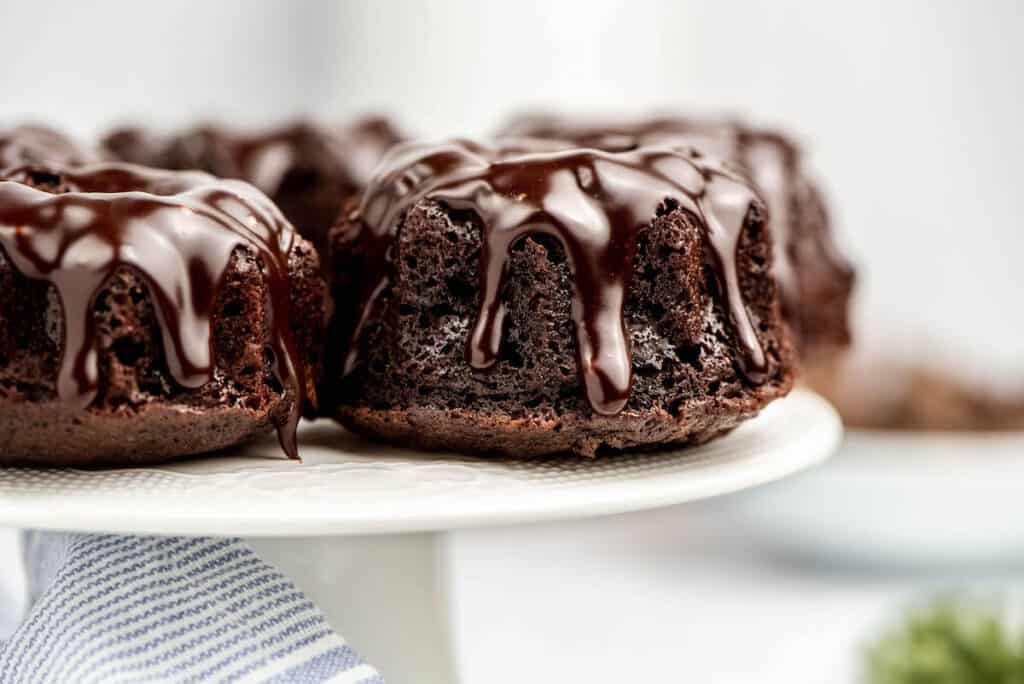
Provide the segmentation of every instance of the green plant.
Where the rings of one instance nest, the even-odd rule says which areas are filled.
[[[867,649],[866,679],[871,684],[1024,684],[1024,633],[1009,624],[1004,612],[995,603],[952,598],[943,598],[925,606],[913,609],[904,623],[891,629]]]

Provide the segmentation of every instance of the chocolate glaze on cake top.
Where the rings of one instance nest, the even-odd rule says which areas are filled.
[[[98,387],[98,357],[92,307],[98,292],[119,267],[130,267],[143,278],[150,290],[160,324],[168,370],[179,386],[196,389],[212,379],[214,369],[211,315],[234,249],[241,247],[253,249],[262,260],[269,302],[269,347],[273,354],[273,371],[282,385],[295,393],[291,414],[277,426],[282,446],[290,457],[297,456],[295,431],[305,396],[304,366],[298,360],[288,323],[289,292],[288,256],[296,236],[293,229],[271,202],[254,188],[240,181],[222,181],[200,172],[163,172],[125,164],[105,163],[74,168],[27,166],[8,170],[0,182],[0,247],[23,276],[49,281],[56,290],[63,310],[63,350],[57,381],[59,399],[85,409],[94,400]]]
[[[274,200],[300,233],[325,254],[327,233],[338,217],[345,199],[362,191],[381,157],[403,137],[388,120],[380,117],[368,117],[336,129],[302,121],[258,131],[246,132],[213,125],[201,125],[175,135],[160,135],[133,128],[123,129],[108,136],[103,145],[118,159],[151,167],[178,170],[202,170],[223,178],[238,178],[254,184]]]
[[[511,247],[526,235],[542,233],[559,240],[568,256],[574,279],[573,310],[579,371],[591,406],[598,414],[613,415],[621,411],[630,395],[632,376],[629,338],[623,316],[639,231],[657,215],[680,207],[697,217],[705,230],[711,265],[741,349],[740,368],[750,380],[759,383],[767,362],[741,294],[736,258],[737,245],[758,196],[744,179],[728,168],[675,148],[651,146],[620,152],[574,149],[542,141],[508,141],[500,147],[487,147],[468,141],[456,140],[438,144],[403,144],[392,150],[380,166],[362,201],[349,238],[361,242],[367,259],[360,289],[359,313],[344,371],[349,374],[359,362],[359,338],[376,302],[389,283],[391,248],[405,214],[419,200],[435,200],[453,209],[474,211],[482,224],[479,311],[467,344],[466,359],[475,369],[487,369],[498,357],[505,311],[501,295]]]
[[[800,299],[800,287],[790,252],[790,185],[789,170],[795,167],[799,152],[786,137],[773,132],[753,129],[739,121],[726,118],[706,119],[665,116],[622,122],[592,122],[553,115],[537,115],[519,116],[500,133],[501,137],[535,136],[539,138],[564,140],[575,146],[593,147],[610,151],[630,150],[639,146],[656,145],[692,148],[704,154],[735,163],[751,176],[767,207],[772,227],[774,250],[773,266],[785,307],[790,312],[798,310]],[[832,258],[837,264],[845,261],[836,253]]]
[[[201,125],[176,135],[163,136],[135,128],[121,129],[108,136],[104,143],[117,157],[126,161],[173,169],[199,168],[221,177],[243,179],[255,185],[269,195],[276,194],[289,171],[297,166],[326,163],[334,165],[354,186],[363,187],[368,183],[375,167],[387,150],[403,138],[391,123],[383,117],[366,117],[344,127],[334,130],[303,121],[252,133],[234,131],[212,124]]]
[[[316,157],[318,152],[327,155],[332,162],[337,164],[355,186],[362,187],[368,182],[378,161],[400,136],[385,118],[367,118],[334,132],[303,121],[255,134],[229,134],[214,128],[199,128],[194,134],[205,136],[217,136],[230,154],[234,170],[224,175],[246,179],[270,195],[276,193],[289,170]]]
[[[56,163],[74,165],[101,161],[102,157],[97,152],[82,147],[60,132],[47,127],[31,125],[24,125],[0,131],[0,170],[27,164]]]
[[[376,168],[390,148],[405,139],[405,135],[397,129],[389,119],[381,116],[367,116],[339,129],[334,136],[336,148],[346,164],[350,177],[360,188],[364,188],[371,182]]]
[[[517,138],[532,137],[568,141],[578,146],[591,147],[608,151],[626,151],[641,145],[686,145],[698,148],[703,154],[730,159],[740,144],[741,126],[739,122],[729,119],[696,119],[666,116],[626,121],[591,121],[555,115],[536,114],[517,117],[498,133],[500,138]]]

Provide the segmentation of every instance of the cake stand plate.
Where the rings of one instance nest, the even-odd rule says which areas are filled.
[[[96,470],[0,468],[0,525],[41,529],[150,534],[273,536],[357,535],[454,529],[472,526],[532,522],[642,510],[714,496],[773,481],[822,461],[836,449],[842,433],[839,419],[827,402],[807,391],[797,390],[730,434],[701,447],[602,458],[484,459],[414,451],[372,444],[325,420],[304,426],[300,435],[303,462],[286,461],[271,438],[218,456],[153,467]]]
[[[391,681],[451,684],[465,680],[459,666],[460,634],[487,631],[488,625],[454,627],[452,606],[460,602],[458,556],[452,550],[453,530],[480,525],[519,524],[643,510],[715,496],[774,481],[823,461],[837,449],[842,431],[837,413],[819,396],[799,389],[725,437],[698,448],[593,459],[567,458],[495,460],[422,453],[372,444],[327,421],[305,425],[300,436],[303,462],[283,460],[275,442],[269,439],[230,453],[155,467],[97,470],[0,469],[0,526],[145,534],[246,536],[259,554],[288,574],[355,648]],[[552,587],[565,579],[552,567]],[[514,578],[497,578],[498,586]]]

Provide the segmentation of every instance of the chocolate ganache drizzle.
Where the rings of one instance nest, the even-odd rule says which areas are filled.
[[[352,186],[353,191],[367,184],[378,161],[402,136],[386,118],[367,116],[341,128],[333,129],[302,121],[254,132],[242,132],[211,124],[200,125],[176,135],[158,135],[136,128],[121,129],[108,137],[106,143],[115,155],[126,161],[172,169],[193,168],[210,172],[220,177],[245,179],[272,197],[278,191],[289,172],[301,166],[331,166],[334,174]]]
[[[561,144],[527,140],[507,141],[496,149],[459,139],[436,145],[406,144],[396,147],[382,162],[363,199],[350,238],[361,242],[368,257],[361,289],[361,309],[344,371],[349,374],[359,362],[359,339],[375,303],[389,283],[393,243],[406,212],[419,200],[434,200],[452,208],[474,211],[483,224],[479,312],[467,343],[466,358],[475,369],[487,369],[499,356],[505,307],[500,298],[511,247],[529,234],[546,234],[558,240],[565,250],[574,279],[573,308],[579,371],[590,404],[597,413],[613,416],[623,409],[630,395],[632,379],[630,344],[623,311],[631,280],[638,233],[665,207],[677,206],[696,216],[704,228],[724,304],[743,351],[740,368],[756,382],[767,364],[742,296],[736,260],[737,246],[756,194],[745,180],[722,166],[670,147],[644,147],[618,153],[591,149],[566,149]]]
[[[798,311],[800,304],[800,286],[791,252],[792,215],[790,205],[792,172],[797,165],[798,152],[790,142],[777,133],[752,128],[740,121],[726,118],[706,119],[672,116],[655,117],[630,121],[590,121],[556,115],[535,114],[517,117],[499,135],[514,138],[526,136],[565,141],[573,145],[612,151],[630,150],[640,146],[658,145],[697,149],[703,154],[731,161],[741,168],[753,181],[768,210],[772,228],[773,248],[773,265],[785,308],[789,312]]]
[[[352,192],[367,185],[375,167],[387,150],[401,139],[401,135],[386,118],[368,117],[356,121],[346,127],[333,130],[303,121],[259,133],[230,135],[226,132],[210,129],[207,134],[218,136],[228,150],[235,167],[234,173],[224,175],[246,179],[273,197],[279,190],[289,171],[305,165],[316,164],[331,166],[335,175],[350,185]]]
[[[290,414],[277,425],[282,447],[290,457],[297,457],[295,432],[307,384],[296,375],[305,371],[297,356],[289,326],[289,289],[288,256],[296,237],[293,229],[269,200],[250,185],[237,181],[222,181],[200,172],[163,172],[125,164],[105,163],[72,168],[26,166],[8,170],[0,182],[0,246],[14,265],[26,277],[45,280],[54,285],[63,310],[63,350],[57,380],[57,395],[61,400],[84,409],[95,399],[98,389],[98,354],[93,312],[96,294],[119,267],[130,267],[149,287],[159,322],[169,374],[181,387],[195,389],[212,379],[214,371],[212,322],[217,296],[236,247],[254,249],[263,263],[269,303],[269,346],[273,353],[273,371],[282,385],[292,390],[295,400]]]

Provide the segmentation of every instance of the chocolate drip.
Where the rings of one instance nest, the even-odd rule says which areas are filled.
[[[790,249],[792,221],[790,202],[792,195],[791,180],[797,164],[798,152],[788,140],[776,133],[753,129],[739,121],[727,119],[703,119],[665,116],[626,122],[605,122],[580,120],[553,115],[519,116],[501,132],[501,136],[518,137],[527,136],[564,141],[575,146],[592,147],[608,151],[630,150],[640,146],[659,145],[695,149],[704,155],[732,162],[750,176],[768,209],[772,231],[774,273],[778,282],[785,310],[790,314],[800,310],[800,286]]]
[[[168,371],[180,386],[194,390],[212,379],[214,371],[212,324],[215,303],[235,248],[243,247],[255,250],[264,265],[269,304],[269,347],[273,353],[273,371],[282,385],[295,393],[291,413],[277,425],[282,447],[290,457],[297,457],[295,432],[306,391],[289,326],[288,256],[295,238],[293,229],[268,199],[246,183],[218,180],[199,172],[161,172],[124,164],[95,164],[74,169],[28,166],[8,171],[0,185],[0,246],[23,276],[49,281],[57,289],[64,316],[63,352],[57,380],[57,397],[82,409],[94,402],[98,388],[98,354],[93,312],[97,293],[118,268],[129,267],[145,281],[151,293],[161,330]]]
[[[618,153],[589,149],[565,149],[563,144],[513,140],[496,150],[465,141],[454,141],[439,145],[401,145],[382,164],[364,197],[351,238],[363,242],[367,264],[360,292],[361,307],[344,371],[349,374],[359,361],[359,341],[376,301],[389,283],[392,246],[404,214],[420,199],[436,200],[452,208],[474,211],[483,225],[479,312],[467,344],[466,358],[474,368],[485,369],[497,362],[506,310],[500,298],[510,250],[524,236],[540,233],[556,238],[565,250],[574,278],[573,309],[580,376],[594,411],[611,416],[621,411],[629,398],[632,378],[629,334],[622,314],[631,280],[638,233],[662,210],[679,207],[693,214],[703,225],[726,310],[743,351],[739,366],[752,380],[759,381],[767,362],[742,296],[736,260],[737,246],[757,195],[743,179],[726,169],[674,148],[651,146]]]
[[[796,164],[796,151],[788,142],[778,136],[761,132],[744,131],[739,141],[736,154],[737,161],[751,176],[768,207],[772,230],[774,276],[778,280],[784,311],[790,321],[797,321],[801,303],[800,284],[791,252],[793,239],[793,226],[794,218],[791,205],[793,189],[791,184]]]
[[[105,144],[112,153],[122,160],[158,168],[203,170],[223,178],[238,178],[254,184],[274,200],[303,236],[311,241],[321,254],[326,254],[327,233],[338,217],[344,200],[362,191],[369,180],[376,165],[387,150],[401,139],[401,135],[385,118],[363,118],[344,128],[330,129],[303,121],[255,132],[242,132],[211,125],[199,126],[177,135],[165,136],[150,134],[138,129],[123,129],[107,137]]]
[[[350,177],[358,187],[365,188],[371,181],[377,166],[391,147],[402,141],[406,137],[387,118],[379,116],[366,116],[340,129],[333,137],[335,148],[338,155],[345,163]]]
[[[162,168],[204,170],[220,177],[245,179],[271,196],[279,191],[282,182],[290,171],[303,167],[331,169],[331,175],[343,180],[354,189],[364,187],[369,181],[375,167],[387,150],[403,138],[387,119],[380,117],[367,117],[335,130],[302,121],[253,133],[243,133],[213,125],[202,125],[177,135],[162,136],[131,128],[119,130],[107,137],[106,144],[120,159]]]

